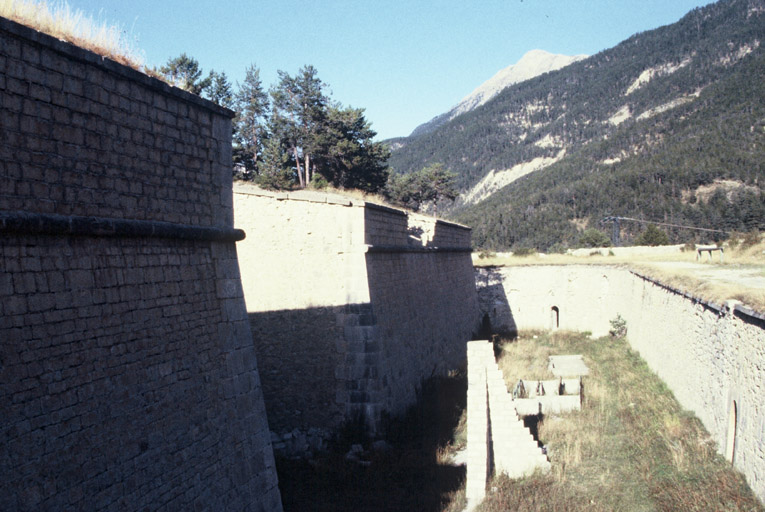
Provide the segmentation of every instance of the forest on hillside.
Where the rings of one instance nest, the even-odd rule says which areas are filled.
[[[560,162],[519,180],[479,204],[467,207],[455,215],[456,220],[474,227],[474,244],[479,247],[496,248],[525,246],[545,250],[559,242],[567,246],[576,246],[582,226],[605,228],[598,223],[605,216],[621,215],[662,222],[739,232],[765,229],[765,148],[765,82],[761,79],[765,65],[765,54],[760,54],[749,64],[703,92],[697,101],[616,131],[610,138],[584,146]],[[669,230],[670,239],[675,243],[710,239],[690,230]],[[636,145],[641,145],[640,153],[611,164],[604,164],[604,160]],[[627,238],[637,235],[642,225],[623,225]],[[713,186],[724,180],[736,182],[738,187]],[[710,193],[701,195],[696,192],[705,186]]]
[[[466,192],[492,170],[503,170],[539,157],[553,158],[565,149],[565,156],[551,166],[517,180],[478,204],[456,203],[449,216],[474,228],[474,245],[487,248],[532,247],[543,250],[555,245],[574,246],[584,228],[604,228],[599,221],[608,214],[732,231],[765,229],[764,153],[765,125],[764,87],[765,53],[760,43],[765,41],[765,2],[761,0],[728,0],[694,10],[677,23],[636,35],[613,48],[559,70],[509,87],[485,105],[457,117],[432,133],[396,140],[389,163],[396,172],[408,173],[437,161],[456,173],[458,187]],[[669,230],[671,241],[682,242],[700,238],[688,230]],[[623,225],[625,238],[636,236],[641,226]],[[617,112],[628,112],[624,120],[612,121]],[[647,80],[639,81],[651,69]]]

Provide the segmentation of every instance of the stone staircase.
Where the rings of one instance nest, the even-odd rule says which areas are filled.
[[[550,463],[516,411],[511,394],[507,391],[502,374],[495,362],[492,343],[488,341],[472,341],[468,343],[467,456],[467,472],[466,487],[467,511],[473,510],[485,497],[486,484],[491,475],[492,464],[496,474],[504,473],[513,479],[531,474],[536,470],[549,471]]]

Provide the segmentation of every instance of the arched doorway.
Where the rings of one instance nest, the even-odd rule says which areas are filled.
[[[555,330],[559,328],[559,320],[560,322],[559,313],[559,308],[556,306],[552,306],[551,311],[551,329]]]

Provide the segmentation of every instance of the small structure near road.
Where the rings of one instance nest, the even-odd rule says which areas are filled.
[[[720,255],[720,261],[722,264],[724,257],[724,248],[715,246],[696,246],[696,260],[699,261],[702,257],[702,253],[707,252],[709,261],[712,261],[713,257],[712,256],[712,252],[719,251]]]

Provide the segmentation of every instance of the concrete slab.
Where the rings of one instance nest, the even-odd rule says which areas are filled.
[[[554,414],[559,414],[564,412],[581,410],[581,404],[579,395],[550,395],[546,396],[540,396],[535,398],[519,399],[513,400],[517,413],[521,416],[535,415],[540,413],[545,415]]]
[[[583,355],[557,355],[555,356],[550,356],[549,359],[548,369],[557,377],[572,377],[585,375],[589,375],[589,370],[583,360]]]

